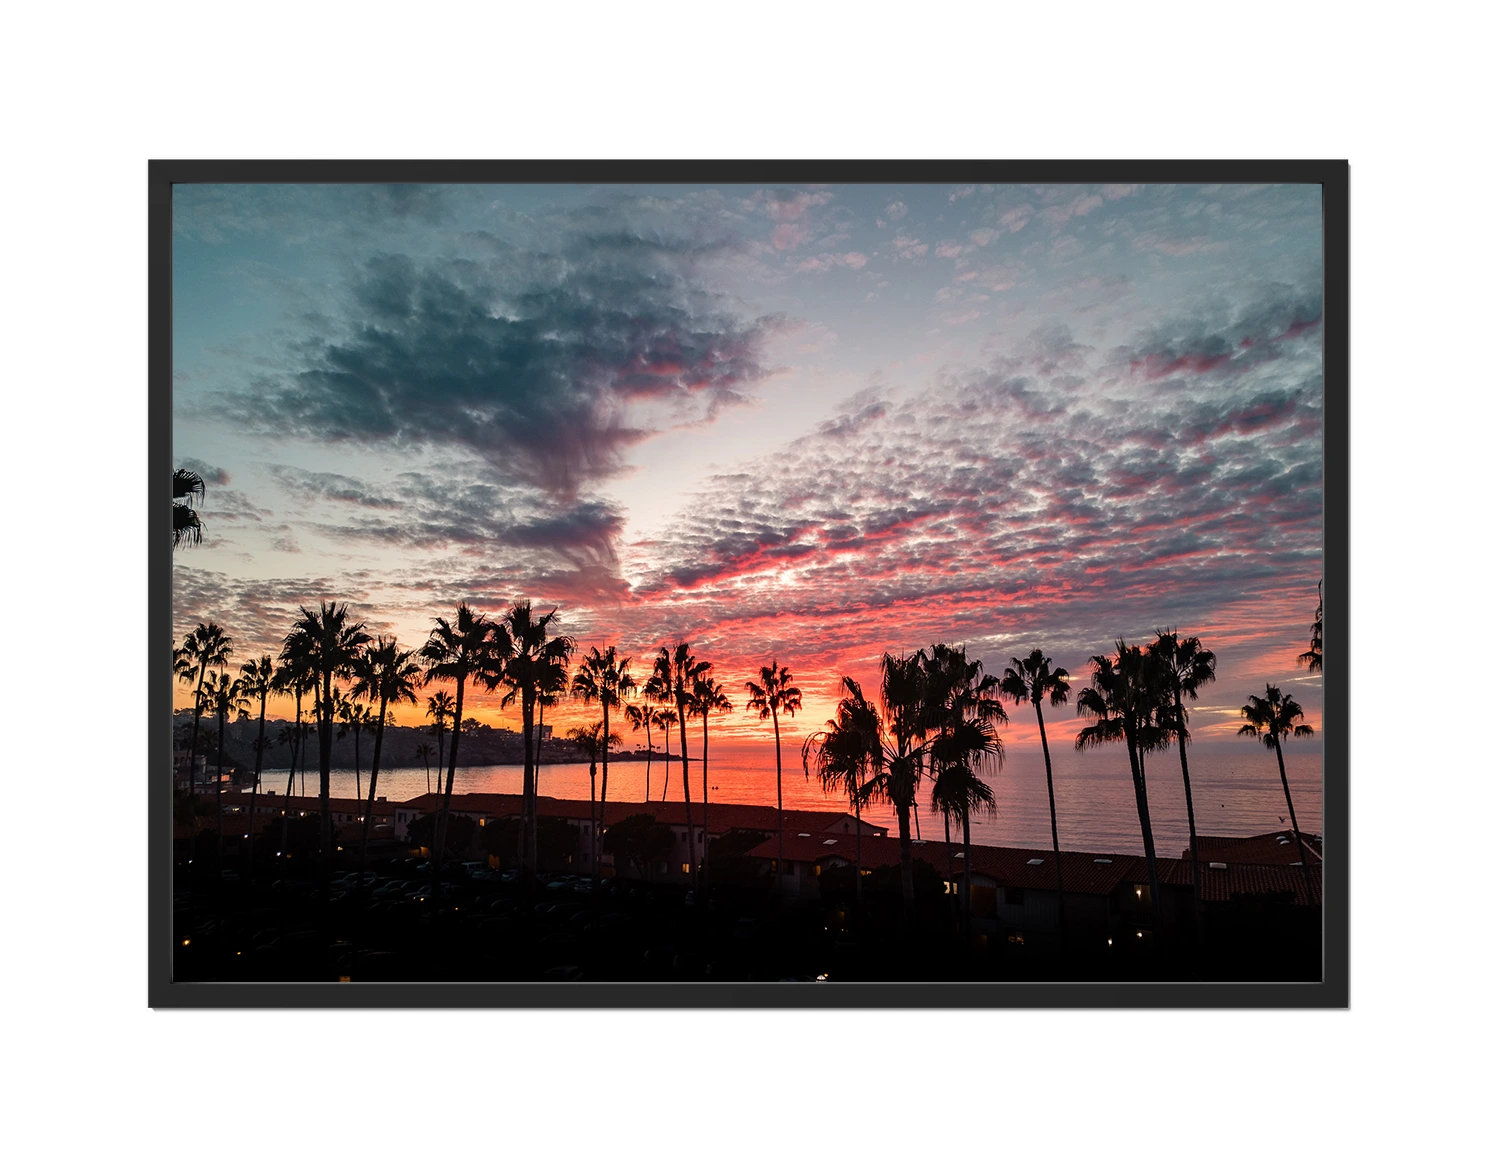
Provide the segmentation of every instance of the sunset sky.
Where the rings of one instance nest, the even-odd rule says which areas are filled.
[[[722,733],[764,735],[743,709],[743,680],[772,656],[791,668],[806,697],[798,738],[830,715],[841,673],[875,684],[881,652],[960,642],[993,673],[1037,646],[1077,676],[1118,637],[1144,641],[1158,625],[1200,635],[1221,664],[1191,719],[1199,743],[1232,736],[1245,695],[1272,682],[1292,691],[1321,729],[1321,680],[1298,671],[1322,571],[1322,271],[1318,187],[1024,187],[869,185],[821,187],[177,187],[174,194],[174,456],[205,477],[204,544],[174,554],[174,634],[215,619],[236,639],[236,661],[277,648],[302,604],[346,600],[354,617],[412,647],[460,600],[495,615],[518,596],[561,610],[562,631],[635,657],[643,679],[656,646],[687,639],[738,702]],[[466,701],[466,714],[511,727],[516,714],[483,694]],[[1035,734],[1026,712],[1005,732],[1009,743]],[[583,721],[578,708],[548,721]]]

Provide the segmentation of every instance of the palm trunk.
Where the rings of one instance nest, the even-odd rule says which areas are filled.
[[[684,703],[679,699],[678,705],[680,742],[682,757],[682,776],[684,796],[684,808],[687,827],[687,838],[689,857],[689,876],[695,879],[697,865],[690,800],[690,788]]]
[[[445,727],[443,721],[439,720],[437,724],[437,744],[439,784],[439,793],[441,790],[444,766],[444,757],[443,748]]]
[[[598,893],[598,880],[601,876],[602,862],[598,842],[602,840],[605,816],[605,805],[607,801],[609,738],[609,703],[602,703],[603,709],[603,736],[601,745],[602,761],[602,770],[600,796],[594,853],[595,865],[595,881],[593,893],[596,897]]]
[[[952,903],[951,895],[954,891],[954,884],[953,861],[951,845],[950,818],[945,811],[944,818],[945,840],[945,850],[947,865],[947,873],[948,889],[950,893],[950,906]],[[954,919],[953,925],[956,931],[959,924],[957,920],[960,915],[955,911],[951,914]]]
[[[356,802],[363,798],[360,770],[360,751],[359,746],[360,726],[357,721],[352,728],[354,737],[356,773]]]
[[[254,862],[256,801],[261,777],[265,741],[264,732],[267,693],[263,690],[261,695],[255,765],[254,778],[249,809],[249,824],[248,829],[249,851],[246,869],[253,876]]]
[[[709,792],[707,779],[708,767],[708,709],[705,705],[703,713],[703,723],[702,768],[703,812],[704,850],[705,858],[709,842]]]
[[[652,759],[652,746],[650,732],[650,724],[649,719],[645,722],[645,727],[648,744],[648,753],[647,766],[645,780],[645,803],[649,803],[650,799],[650,771]]]
[[[1176,737],[1178,742],[1180,760],[1190,832],[1190,849],[1193,890],[1193,910],[1196,936],[1200,945],[1203,940],[1203,928],[1199,855],[1195,821],[1184,735],[1182,733],[1185,726],[1185,713],[1182,706],[1180,686],[1175,692],[1176,712],[1178,728]]]
[[[599,876],[600,863],[599,859],[601,835],[598,828],[598,818],[595,801],[595,791],[596,769],[595,761],[590,759],[590,817],[591,835],[593,839],[591,843],[591,873],[595,880],[596,887]]]
[[[532,887],[534,876],[529,857],[529,845],[530,837],[528,829],[531,812],[531,794],[534,783],[535,755],[532,737],[534,710],[528,688],[522,685],[523,783],[522,804],[518,827],[518,865],[521,871],[521,887],[524,898],[529,898],[533,892]]]
[[[356,892],[363,898],[363,878],[366,866],[368,838],[375,805],[376,789],[388,700],[383,693],[381,700],[380,709],[373,750],[371,779],[365,811],[361,825],[361,835]]]
[[[331,759],[334,720],[331,698],[331,673],[325,671],[322,682],[322,706],[319,719],[319,796],[320,818],[320,846],[322,854],[322,872],[323,894],[326,903],[332,867],[332,828],[330,803]]]
[[[971,874],[972,876],[970,827],[971,819],[966,805],[962,815],[964,847],[964,879],[962,912],[966,932],[972,935]]]
[[[200,672],[197,686],[193,692],[194,708],[193,730],[190,745],[190,757],[189,792],[190,798],[196,796],[196,748],[199,736],[199,727],[202,707],[201,694],[206,668],[206,662],[200,666]]]
[[[454,783],[462,720],[462,710],[466,675],[459,674],[456,683],[455,711],[448,763],[448,772],[445,789],[438,807],[433,836],[433,867],[431,887],[432,895],[432,913],[435,919],[438,913],[446,826]]]
[[[856,818],[856,894],[857,906],[861,915],[863,907],[862,868],[862,820],[859,814],[859,807],[856,800],[855,812]]]
[[[302,690],[298,687],[295,691],[296,712],[294,727],[294,736],[290,745],[291,757],[287,789],[284,800],[282,819],[281,846],[281,855],[284,861],[288,842],[288,820],[291,800],[295,786],[297,765],[300,756],[301,734],[301,716]]]
[[[1034,707],[1037,716],[1043,751],[1047,781],[1051,830],[1054,852],[1058,894],[1058,923],[1059,949],[1063,944],[1065,922],[1064,903],[1065,899],[1061,855],[1057,825],[1053,776],[1050,758],[1050,754],[1040,702],[1034,701]]]
[[[781,759],[779,743],[779,722],[776,710],[772,707],[773,730],[776,747],[777,773],[777,834],[778,854],[777,871],[778,905],[785,892],[784,875],[784,828],[782,774]]]
[[[1144,754],[1139,751],[1133,732],[1127,731],[1126,736],[1138,811],[1146,857],[1151,903],[1151,914],[1154,921],[1160,922],[1160,904],[1159,885],[1153,835],[1152,834],[1144,770]]]
[[[1299,857],[1305,873],[1306,869],[1306,856],[1296,818],[1284,765],[1284,761],[1280,745],[1279,735],[1275,741],[1278,766],[1281,780],[1290,818],[1293,826],[1294,836],[1297,845]]]
[[[536,738],[536,746],[533,770],[533,786],[531,800],[531,813],[526,823],[527,827],[526,849],[532,860],[533,869],[537,868],[539,855],[538,835],[539,831],[539,817],[540,773],[545,713],[545,697],[539,693],[533,700],[535,713],[533,721]]]
[[[215,856],[216,864],[214,881],[219,882],[222,878],[222,793],[225,710],[221,708],[218,715],[219,734],[216,755],[216,845]]]
[[[903,911],[906,919],[909,924],[914,916],[914,895],[910,819],[910,806],[903,802],[896,805],[900,850],[900,870],[903,905]]]

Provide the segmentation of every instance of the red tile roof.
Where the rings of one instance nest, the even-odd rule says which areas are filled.
[[[1205,865],[1209,862],[1285,865],[1296,864],[1300,859],[1294,835],[1289,830],[1248,837],[1198,836],[1199,860]],[[1321,864],[1321,839],[1315,839],[1304,833],[1302,837],[1309,864]],[[1184,860],[1191,859],[1191,849],[1187,848],[1181,853]]]

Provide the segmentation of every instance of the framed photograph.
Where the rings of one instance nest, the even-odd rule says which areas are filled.
[[[151,552],[150,1001],[153,1006],[1348,1006],[1348,170],[1346,162],[156,162],[150,165],[150,470]],[[160,486],[173,474],[171,546]]]

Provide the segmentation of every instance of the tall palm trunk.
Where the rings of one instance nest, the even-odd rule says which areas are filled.
[[[645,779],[645,802],[649,804],[650,798],[650,771],[652,759],[652,746],[650,732],[650,723],[648,719],[645,724],[647,739],[648,753],[646,774]]]
[[[249,851],[246,867],[247,873],[253,875],[254,865],[256,804],[261,777],[265,739],[264,735],[267,694],[263,688],[261,695],[254,775],[249,811],[249,824],[248,829]]]
[[[602,762],[602,771],[598,819],[593,853],[595,861],[595,883],[594,894],[598,894],[598,881],[601,871],[600,851],[597,843],[602,840],[605,817],[605,805],[607,800],[609,743],[609,703],[603,703],[603,730],[601,746]]]
[[[972,854],[970,833],[971,817],[966,803],[962,816],[964,851],[964,878],[962,912],[966,932],[972,934],[972,907],[971,900]]]
[[[445,728],[443,723],[440,719],[437,726],[438,730],[437,741],[439,788],[440,793],[443,779],[444,759],[444,738]]]
[[[535,780],[536,754],[532,737],[534,713],[529,687],[522,685],[523,787],[520,822],[518,826],[518,865],[521,871],[521,887],[524,897],[530,898],[533,892],[534,873],[530,858],[530,846],[531,836],[529,829],[532,813],[531,798]]]
[[[697,865],[690,800],[690,788],[684,702],[679,700],[678,704],[680,743],[682,758],[682,774],[685,818],[687,825],[687,838],[689,857],[689,876],[695,880]]]
[[[373,750],[371,778],[365,810],[361,825],[361,835],[356,892],[362,897],[364,888],[363,881],[367,858],[367,847],[371,821],[373,817],[376,795],[376,789],[387,709],[388,697],[382,694]]]
[[[955,893],[954,886],[953,859],[951,845],[950,817],[945,810],[944,817],[945,841],[945,851],[947,866],[947,876],[948,890],[950,894],[950,907],[957,901],[951,896]],[[953,920],[953,926],[956,931],[959,925],[960,910],[956,908],[949,913]]]
[[[434,917],[438,915],[446,826],[454,783],[462,720],[462,713],[466,676],[460,673],[456,680],[455,711],[448,763],[448,772],[445,789],[438,807],[433,839],[432,912]]]
[[[1287,769],[1286,760],[1281,759],[1281,736],[1277,735],[1277,767],[1281,772],[1281,788],[1287,797],[1287,813],[1292,819],[1292,837],[1298,844],[1298,858],[1302,863],[1302,881],[1308,890],[1308,904],[1313,904],[1313,874],[1308,873],[1308,856],[1302,847],[1302,829],[1298,829],[1298,810],[1292,807],[1292,787],[1287,781]]]
[[[360,726],[357,720],[353,726],[354,745],[355,749],[356,793],[356,801],[362,799],[360,752],[359,740],[360,736]]]
[[[701,783],[703,794],[703,819],[704,849],[705,857],[709,841],[709,810],[708,769],[708,709],[706,704],[703,713],[702,744],[702,772]]]
[[[1035,699],[1033,703],[1037,718],[1043,751],[1047,782],[1051,831],[1054,850],[1054,862],[1056,871],[1058,898],[1058,922],[1059,948],[1062,946],[1065,925],[1063,873],[1056,812],[1053,775],[1048,744],[1040,701]]]
[[[294,727],[294,736],[290,746],[291,756],[287,789],[284,801],[282,817],[281,846],[280,854],[284,861],[288,843],[288,820],[291,800],[295,786],[297,764],[301,754],[300,749],[302,738],[301,714],[302,706],[302,690],[299,686],[295,691],[296,713]]]
[[[778,901],[785,894],[784,871],[784,829],[782,771],[779,737],[779,721],[776,710],[773,706],[771,711],[776,749],[777,775],[777,843],[778,847],[777,860],[777,873]]]
[[[200,665],[198,683],[193,694],[194,708],[193,730],[190,745],[190,755],[189,792],[190,798],[196,796],[196,748],[198,743],[202,704],[201,695],[203,683],[206,672],[206,661]]]
[[[332,868],[332,827],[330,801],[331,762],[334,716],[331,697],[332,673],[325,671],[322,678],[322,701],[319,714],[319,797],[320,819],[320,847],[322,855],[322,881],[324,898],[326,903]]]
[[[910,806],[903,802],[898,802],[896,806],[900,853],[900,873],[904,916],[909,924],[914,914],[914,889],[912,859],[912,843],[910,823]]]
[[[600,856],[599,844],[601,837],[598,831],[598,818],[596,814],[595,795],[596,764],[591,758],[590,763],[590,817],[591,835],[593,839],[591,843],[591,876],[596,879],[596,887],[600,872]]]
[[[532,860],[533,869],[537,868],[538,856],[540,773],[545,713],[545,698],[539,694],[534,697],[535,713],[533,721],[536,738],[536,747],[533,771],[533,785],[531,801],[531,813],[526,822],[526,849]]]
[[[859,813],[858,805],[856,805],[856,896],[858,910],[862,914],[863,907],[862,862],[862,823]]]
[[[220,881],[222,877],[222,846],[223,840],[222,797],[224,729],[226,712],[222,705],[218,714],[218,742],[216,754],[216,817],[215,882]]]
[[[1151,904],[1151,913],[1153,920],[1159,921],[1161,907],[1157,867],[1144,771],[1144,753],[1140,752],[1135,733],[1127,726],[1126,733],[1127,747],[1131,765],[1133,782],[1147,865]]]
[[[1201,901],[1201,888],[1199,854],[1195,820],[1185,742],[1182,730],[1185,726],[1185,713],[1182,706],[1182,691],[1179,683],[1174,689],[1177,725],[1177,738],[1189,825],[1195,933],[1199,942],[1203,942],[1203,925]]]

